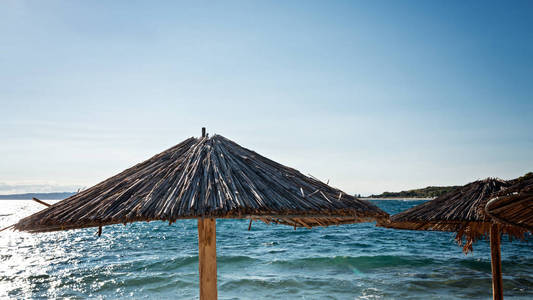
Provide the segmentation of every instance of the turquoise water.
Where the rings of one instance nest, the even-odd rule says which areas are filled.
[[[286,226],[266,225],[260,222],[254,223],[251,231],[247,231],[248,220],[217,220],[218,281],[219,299],[466,299],[487,299],[491,297],[490,262],[488,243],[483,241],[474,245],[474,253],[465,256],[455,244],[451,233],[402,231],[374,227],[374,224],[358,224],[308,229],[294,229]],[[139,223],[104,227],[101,238],[95,236],[96,228],[65,232],[34,234],[5,231],[0,234],[0,298],[28,299],[59,298],[82,299],[86,298],[107,299],[191,299],[198,298],[197,233],[196,220],[177,221],[172,227],[162,222]],[[502,247],[504,295],[509,299],[533,299],[533,244],[524,242],[508,242],[506,237]],[[0,205],[0,227],[9,225],[20,218],[40,209],[39,204],[23,200],[1,200]],[[421,201],[389,201],[374,201],[380,207],[391,214],[421,203]]]

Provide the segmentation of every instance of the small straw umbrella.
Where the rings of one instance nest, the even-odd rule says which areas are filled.
[[[490,200],[487,204],[485,208],[486,213],[495,220],[505,225],[510,225],[520,227],[533,233],[533,173],[529,173],[512,181],[511,180],[512,186],[496,194],[496,197]]]
[[[493,277],[493,299],[503,299],[501,271],[500,242],[501,234],[505,233],[512,237],[524,238],[525,230],[513,226],[497,224],[484,211],[485,206],[492,195],[509,187],[509,183],[499,179],[489,178],[473,182],[453,190],[435,199],[413,207],[403,212],[391,216],[390,221],[385,223],[379,222],[378,226],[399,229],[439,231],[448,231],[457,233],[455,238],[460,246],[464,236],[465,240],[463,251],[466,253],[473,250],[472,245],[475,241],[485,236],[490,235],[491,261]]]
[[[310,227],[383,220],[388,219],[388,214],[369,202],[355,198],[312,177],[305,176],[296,170],[279,164],[243,147],[220,135],[208,136],[202,127],[202,138],[193,137],[86,190],[82,191],[43,210],[21,220],[14,225],[14,229],[32,232],[43,232],[92,227],[98,227],[99,236],[104,225],[157,220],[168,221],[169,225],[179,219],[198,219],[199,264],[200,282],[200,299],[217,299],[216,228],[216,218],[247,218],[264,222],[284,224],[296,227]]]

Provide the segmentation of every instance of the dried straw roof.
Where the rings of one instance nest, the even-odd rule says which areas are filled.
[[[369,202],[355,198],[312,177],[305,176],[296,170],[277,163],[239,145],[220,135],[210,137],[189,139],[92,187],[21,220],[14,225],[15,229],[33,232],[42,232],[98,226],[139,221],[163,220],[171,223],[179,219],[208,217],[223,218],[248,218],[300,227],[307,227],[388,219],[388,214]]]
[[[400,229],[446,231],[457,232],[456,239],[461,246],[463,237],[467,238],[463,250],[466,251],[471,251],[473,242],[489,233],[490,227],[492,220],[484,211],[485,206],[493,194],[505,189],[511,185],[503,180],[492,178],[488,178],[484,180],[479,180],[453,190],[435,199],[413,207],[403,212],[391,216],[389,223],[380,222],[378,226]],[[502,226],[502,231],[513,236],[522,238],[524,231],[510,226]]]
[[[489,216],[503,224],[517,226],[533,232],[533,173],[529,173],[512,181],[511,180],[512,186],[496,194],[496,197],[488,202],[485,208],[485,210]]]

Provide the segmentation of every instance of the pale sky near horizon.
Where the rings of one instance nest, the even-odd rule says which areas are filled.
[[[533,1],[210,1],[32,1],[10,0],[0,3],[0,194],[27,192],[66,191],[91,186],[191,136],[198,136],[202,126],[272,159],[319,178],[347,192],[368,194],[438,185],[462,184],[486,177],[515,178],[533,169]]]

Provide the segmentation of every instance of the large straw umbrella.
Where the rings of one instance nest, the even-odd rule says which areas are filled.
[[[453,190],[435,199],[413,207],[403,212],[393,215],[388,223],[379,223],[380,226],[399,229],[447,231],[456,232],[456,240],[461,245],[465,237],[463,252],[472,251],[472,243],[486,235],[490,236],[491,256],[491,261],[493,277],[493,299],[503,299],[501,268],[500,245],[501,234],[505,233],[515,237],[523,238],[525,230],[512,226],[498,224],[487,215],[484,210],[485,206],[492,195],[509,187],[509,183],[499,179],[489,178],[484,180],[479,180]]]
[[[511,181],[513,185],[506,189],[497,193],[495,198],[491,199],[487,204],[485,208],[486,213],[494,219],[502,224],[520,227],[533,233],[533,173],[529,173],[521,177]]]
[[[388,219],[388,214],[369,202],[355,198],[312,177],[305,176],[296,170],[270,160],[219,135],[208,137],[202,128],[202,138],[190,138],[175,146],[98,184],[19,221],[13,228],[31,232],[43,232],[91,227],[99,227],[98,234],[102,232],[102,226],[139,221],[163,220],[171,224],[179,219],[198,219],[200,299],[217,299],[216,252],[216,218],[245,218],[300,227],[323,226]]]

